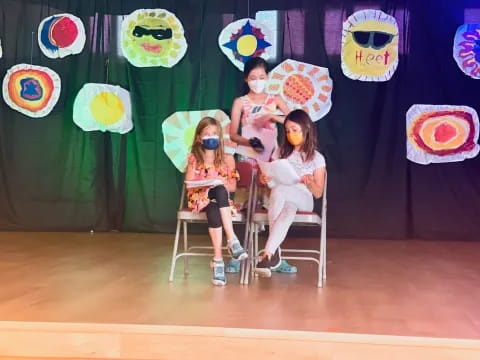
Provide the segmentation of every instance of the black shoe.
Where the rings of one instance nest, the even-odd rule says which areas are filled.
[[[262,277],[271,277],[271,268],[277,267],[277,266],[281,263],[280,252],[277,248],[277,251],[272,255],[270,259],[266,257],[265,257],[257,264],[255,269],[254,270],[255,273]]]

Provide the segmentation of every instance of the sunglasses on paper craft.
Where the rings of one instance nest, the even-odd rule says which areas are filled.
[[[135,37],[139,37],[146,36],[150,35],[157,40],[160,40],[171,39],[173,35],[172,31],[170,28],[164,29],[147,29],[141,26],[135,26],[135,27],[132,33]]]
[[[397,34],[391,34],[383,32],[373,31],[352,31],[352,35],[355,42],[359,45],[363,47],[370,47],[376,50],[380,49],[390,43]]]

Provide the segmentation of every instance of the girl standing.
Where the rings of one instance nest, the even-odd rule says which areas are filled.
[[[238,144],[237,153],[241,154],[244,158],[256,159],[258,158],[264,161],[269,161],[274,149],[278,146],[277,141],[278,132],[276,123],[283,124],[285,116],[276,114],[278,108],[283,114],[289,114],[289,108],[280,96],[268,94],[265,91],[266,83],[268,78],[266,61],[260,57],[254,57],[247,61],[244,68],[244,80],[247,85],[249,90],[247,94],[234,100],[231,113],[230,136],[231,140]],[[284,260],[273,270],[288,273],[294,273],[298,270]],[[240,266],[239,262],[232,260],[227,266],[227,272],[233,273],[239,272]],[[241,124],[241,136],[238,132]],[[263,199],[263,203],[267,204],[267,199]]]
[[[265,93],[265,88],[268,76],[267,71],[267,65],[264,59],[259,57],[255,57],[247,61],[244,68],[244,81],[247,83],[249,90],[247,94],[234,100],[231,115],[230,135],[231,139],[239,145],[238,153],[242,154],[242,149],[245,151],[245,156],[253,158],[262,157],[268,161],[274,149],[267,146],[272,144],[275,148],[277,144],[277,128],[275,123],[283,123],[285,116],[276,114],[277,108],[286,115],[289,111],[288,107],[279,95],[273,95]],[[238,134],[241,122],[241,135]],[[255,150],[248,153],[248,148]]]

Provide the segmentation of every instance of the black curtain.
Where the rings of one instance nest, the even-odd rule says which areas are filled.
[[[73,230],[172,231],[181,187],[181,176],[164,153],[161,122],[173,112],[219,108],[229,112],[233,99],[242,93],[242,75],[218,49],[217,38],[227,19],[254,18],[258,10],[279,10],[280,55],[275,64],[288,58],[328,67],[334,84],[332,109],[326,117],[317,122],[321,150],[327,159],[329,179],[328,197],[329,201],[328,232],[331,237],[386,238],[414,238],[460,240],[476,240],[480,227],[477,217],[480,212],[480,158],[476,158],[457,163],[421,165],[406,160],[405,113],[412,104],[440,104],[467,105],[480,110],[478,96],[479,82],[469,78],[458,69],[452,56],[453,37],[458,26],[464,23],[465,13],[479,14],[480,2],[471,0],[443,0],[315,1],[182,0],[178,1],[88,0],[82,1],[0,0],[0,35],[4,51],[0,64],[1,77],[13,65],[25,62],[50,67],[62,77],[62,94],[52,113],[44,118],[32,119],[10,109],[4,102],[0,101],[0,230]],[[344,76],[340,67],[340,44],[342,23],[353,11],[374,7],[396,17],[401,29],[400,63],[392,79],[383,83],[353,81]],[[164,8],[176,14],[184,26],[188,47],[185,57],[173,68],[135,68],[119,55],[117,32],[120,22],[119,17],[139,8]],[[118,84],[131,92],[135,130],[125,135],[81,131],[72,121],[73,100],[85,82]],[[86,47],[80,55],[51,60],[41,54],[36,39],[38,23],[47,16],[65,12],[81,17],[87,32]]]

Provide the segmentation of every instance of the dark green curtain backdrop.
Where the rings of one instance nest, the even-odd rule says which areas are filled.
[[[4,51],[0,64],[1,77],[13,65],[25,62],[50,67],[62,77],[62,95],[50,116],[37,119],[29,118],[10,109],[4,102],[0,101],[0,230],[71,230],[172,231],[181,187],[181,176],[163,152],[162,121],[173,112],[219,108],[229,111],[233,99],[242,93],[242,75],[218,49],[217,38],[226,19],[241,19],[261,10],[280,10],[281,51],[279,61],[289,58],[328,67],[334,82],[333,108],[325,118],[317,122],[320,146],[327,159],[329,174],[329,237],[413,238],[463,240],[476,240],[480,229],[480,157],[458,163],[422,166],[408,162],[405,156],[405,113],[412,104],[440,104],[469,105],[480,111],[480,81],[471,80],[459,70],[452,57],[453,36],[457,27],[462,24],[466,13],[476,14],[480,21],[480,2],[472,0],[335,1],[305,0],[301,1],[193,0],[148,1],[144,0],[0,0],[0,35]],[[371,83],[348,80],[340,70],[341,22],[356,9],[376,7],[396,17],[401,27],[401,51],[399,69],[388,83]],[[186,56],[173,68],[135,68],[118,55],[116,16],[128,14],[137,8],[164,8],[176,14],[183,24],[188,45]],[[125,135],[82,131],[72,122],[72,107],[77,91],[87,82],[118,84],[131,92],[135,130]],[[80,55],[52,60],[41,54],[36,40],[38,24],[44,17],[61,12],[70,12],[83,20],[87,33],[86,47]]]

